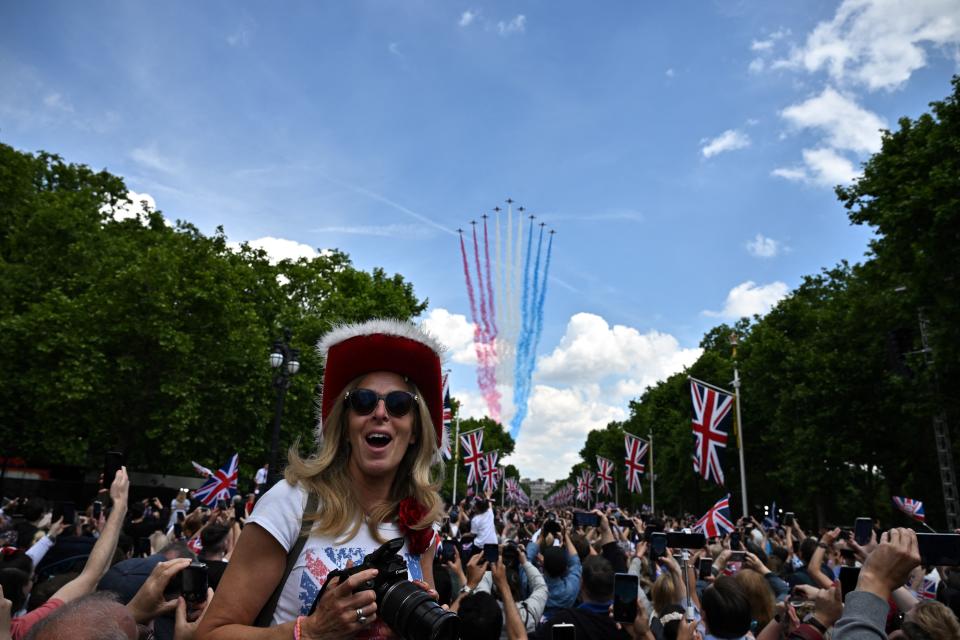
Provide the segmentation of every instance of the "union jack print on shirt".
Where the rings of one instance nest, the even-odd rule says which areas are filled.
[[[694,531],[702,532],[709,538],[713,538],[721,536],[734,530],[734,526],[731,520],[731,515],[729,505],[730,495],[728,494],[714,505],[694,526]]]
[[[695,472],[705,479],[716,483],[721,486],[725,484],[722,463],[722,449],[726,448],[733,403],[733,396],[719,391],[697,381],[691,378],[691,390],[693,409],[692,427],[696,443],[693,459]]]
[[[597,455],[598,472],[597,473],[597,487],[598,493],[605,495],[612,495],[611,485],[613,480],[613,461]]]
[[[645,466],[644,462],[649,446],[648,442],[631,434],[625,432],[625,441],[626,455],[625,459],[626,475],[628,490],[635,493],[642,493],[642,489],[641,478],[645,471]]]
[[[904,497],[893,496],[892,500],[897,508],[907,515],[921,522],[925,522],[925,513],[922,501]]]
[[[463,462],[467,470],[467,482],[468,486],[474,486],[480,481],[480,461],[483,457],[482,445],[483,433],[483,429],[477,429],[460,435],[463,451]]]
[[[238,454],[235,453],[228,463],[223,467],[214,472],[204,484],[194,492],[194,498],[209,506],[213,506],[218,499],[230,500],[237,492],[238,464]]]

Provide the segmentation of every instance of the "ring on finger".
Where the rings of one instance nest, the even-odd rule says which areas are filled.
[[[356,612],[356,618],[358,623],[363,624],[366,620],[367,619],[363,612],[363,608],[357,608],[355,614]]]

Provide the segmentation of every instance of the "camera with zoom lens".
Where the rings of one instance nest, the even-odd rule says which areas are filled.
[[[404,538],[395,538],[385,543],[372,553],[365,556],[362,564],[348,569],[334,571],[329,574],[310,610],[312,616],[327,587],[334,577],[339,577],[341,583],[352,575],[368,569],[378,569],[375,577],[361,583],[353,592],[372,590],[376,594],[377,613],[392,630],[405,640],[455,640],[459,638],[459,618],[455,613],[445,610],[425,591],[408,580],[407,564],[398,554],[404,543]]]

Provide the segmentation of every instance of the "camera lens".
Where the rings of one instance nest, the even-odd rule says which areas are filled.
[[[378,600],[378,612],[390,628],[406,640],[455,640],[459,638],[459,619],[456,614],[446,611],[423,590],[409,581],[399,581],[391,585]]]

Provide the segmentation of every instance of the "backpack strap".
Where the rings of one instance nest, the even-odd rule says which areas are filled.
[[[269,627],[286,582],[298,559],[308,538],[314,523],[306,518],[307,514],[312,515],[316,512],[319,504],[319,498],[317,494],[310,492],[308,497],[301,523],[300,532],[297,540],[288,554],[286,566],[283,575],[271,596],[258,615],[254,623],[256,627]]]

